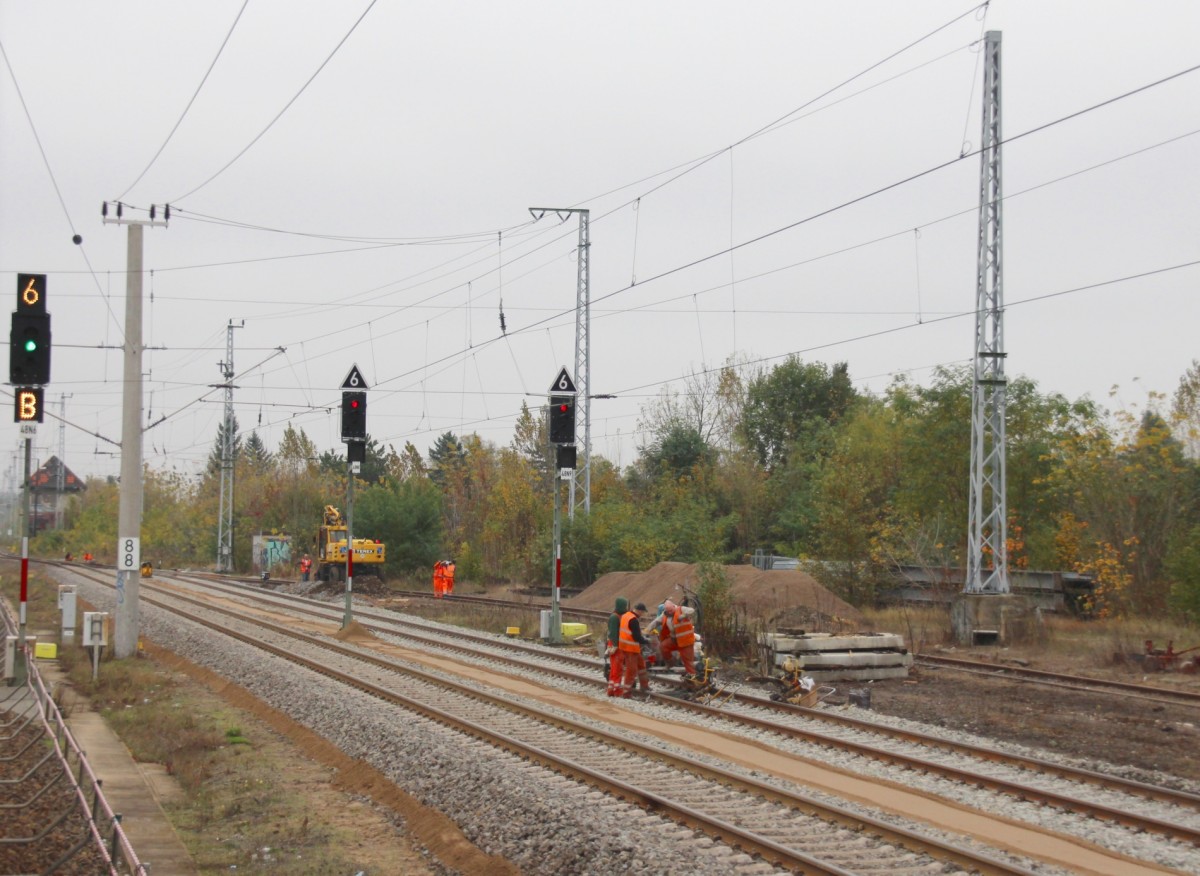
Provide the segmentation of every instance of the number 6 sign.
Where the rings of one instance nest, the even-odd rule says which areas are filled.
[[[140,539],[135,537],[123,537],[118,539],[117,552],[117,569],[123,571],[137,571],[140,567]]]

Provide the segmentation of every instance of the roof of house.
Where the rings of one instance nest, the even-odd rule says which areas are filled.
[[[81,492],[86,490],[86,484],[80,479],[55,456],[51,456],[49,460],[30,476],[32,493],[54,493],[59,492],[60,472],[62,477],[61,481],[63,493]]]

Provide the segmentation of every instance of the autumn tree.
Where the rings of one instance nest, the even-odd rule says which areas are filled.
[[[1174,394],[1171,412],[1171,421],[1176,437],[1182,445],[1187,456],[1193,460],[1200,460],[1200,360],[1194,360],[1181,378]]]
[[[409,478],[402,480],[384,480],[372,485],[365,485],[361,494],[356,496],[355,521],[356,534],[368,534],[386,544],[387,572],[423,575],[437,559],[443,558],[441,500],[436,487],[425,478]]]
[[[1064,441],[1052,483],[1060,491],[1069,511],[1061,520],[1076,532],[1059,535],[1060,544],[1077,544],[1076,569],[1097,574],[1100,611],[1115,614],[1153,614],[1165,609],[1170,591],[1167,562],[1171,542],[1185,532],[1195,506],[1194,473],[1170,427],[1162,417],[1149,410],[1137,417],[1128,412],[1117,412],[1112,425],[1098,421],[1092,429]]]
[[[850,379],[846,362],[836,363],[831,369],[823,363],[805,363],[797,357],[792,356],[768,372],[760,373],[749,381],[740,427],[743,439],[765,468],[773,470],[786,463],[793,448],[798,444],[812,445],[812,436],[844,417],[857,396]]]
[[[218,423],[216,436],[207,461],[206,470],[209,475],[219,475],[223,465],[226,430],[224,421]],[[230,440],[231,457],[234,461],[242,455],[242,439],[239,429],[237,419],[234,415],[231,419]]]

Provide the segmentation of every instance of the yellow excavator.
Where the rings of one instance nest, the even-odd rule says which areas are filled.
[[[317,580],[339,582],[345,580],[347,541],[347,529],[344,518],[336,507],[327,504],[324,510],[322,525],[318,529],[316,544]],[[379,577],[381,567],[386,558],[386,549],[384,544],[377,540],[354,537],[354,559],[355,575],[368,571]]]

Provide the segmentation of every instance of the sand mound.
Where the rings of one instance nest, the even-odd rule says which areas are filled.
[[[761,620],[772,626],[801,628],[813,631],[825,631],[859,627],[863,618],[856,609],[833,594],[809,575],[799,571],[762,571],[748,565],[724,566],[731,583],[734,603],[752,620]],[[613,572],[603,576],[577,596],[563,600],[563,606],[592,609],[611,609],[617,596],[624,596],[633,604],[643,601],[652,612],[665,598],[680,602],[684,596],[683,587],[696,591],[699,582],[697,565],[675,562],[663,562],[644,572]]]

